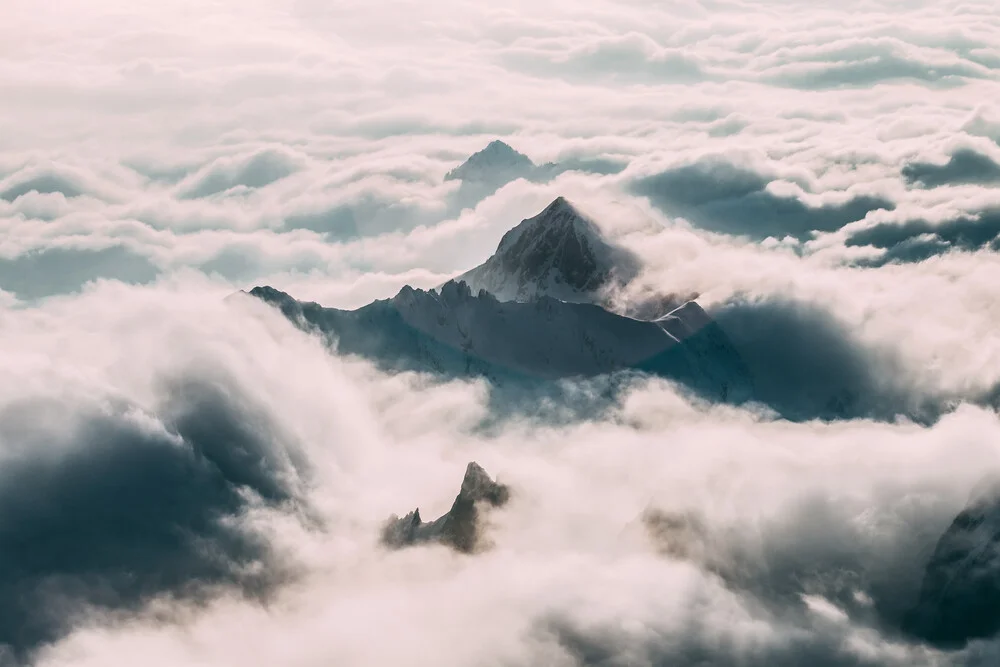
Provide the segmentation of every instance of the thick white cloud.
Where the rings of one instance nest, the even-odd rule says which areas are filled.
[[[103,452],[81,423],[118,417],[113,403],[124,400],[145,433],[172,428],[171,379],[184,378],[220,388],[227,403],[201,402],[205,423],[225,424],[228,410],[266,429],[261,452],[270,463],[254,484],[296,494],[304,509],[301,518],[248,509],[233,525],[250,535],[265,535],[293,577],[262,606],[226,593],[200,610],[164,598],[143,612],[92,613],[70,637],[39,655],[39,664],[185,664],[267,664],[282,654],[285,664],[362,664],[398,660],[457,665],[480,660],[576,664],[574,660],[708,659],[787,665],[813,655],[834,664],[856,664],[858,650],[872,652],[861,664],[909,664],[927,651],[880,629],[919,585],[922,558],[983,474],[1000,464],[996,415],[967,407],[930,427],[863,422],[828,424],[774,422],[734,409],[691,404],[666,383],[637,384],[608,419],[553,426],[527,416],[507,418],[484,434],[476,425],[487,413],[485,385],[435,384],[416,376],[383,377],[362,364],[339,361],[260,303],[223,301],[224,289],[197,281],[142,291],[106,284],[78,298],[7,314],[2,333],[17,351],[3,358],[14,382],[3,389],[5,443],[18,423],[8,408],[56,402],[64,411],[44,428],[66,433],[65,451],[47,453],[56,464],[76,451]],[[418,504],[429,516],[447,508],[467,460],[478,460],[515,491],[511,505],[491,517],[492,551],[460,558],[436,547],[386,554],[374,542],[383,517]],[[646,509],[696,516],[704,528],[686,548],[694,561],[660,555],[638,519]],[[101,512],[102,485],[124,483],[111,476],[90,480],[84,466],[65,469],[62,482]],[[309,464],[291,475],[279,462],[301,456]],[[95,559],[95,545],[79,542],[77,558]],[[186,442],[198,443],[196,427],[182,422]],[[104,535],[103,513],[91,517],[92,531]],[[134,443],[139,461],[159,450]],[[157,498],[157,477],[146,476],[149,497]],[[226,474],[258,474],[236,466]],[[838,569],[844,580],[823,578]]]

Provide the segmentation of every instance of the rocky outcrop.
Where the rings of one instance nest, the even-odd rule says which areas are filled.
[[[387,522],[382,533],[382,543],[388,547],[396,549],[423,543],[441,543],[463,553],[472,553],[483,546],[481,513],[492,507],[502,507],[510,497],[509,487],[494,481],[483,468],[473,461],[467,467],[460,491],[449,511],[433,522],[422,522],[418,508],[401,518],[393,514]]]

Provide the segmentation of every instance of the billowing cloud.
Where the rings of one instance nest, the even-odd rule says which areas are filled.
[[[961,148],[949,155],[946,163],[924,162],[915,161],[905,165],[902,171],[904,178],[913,183],[917,183],[925,187],[935,187],[952,184],[988,184],[1000,181],[1000,165],[990,157],[970,148]]]
[[[646,197],[669,214],[688,219],[694,224],[709,231],[745,236],[755,239],[792,237],[805,240],[814,233],[835,231],[850,222],[862,219],[869,211],[893,208],[893,202],[871,194],[842,192],[814,203],[808,201],[806,193],[779,192],[769,187],[770,179],[750,169],[717,159],[705,159],[693,164],[676,166],[638,180],[634,185],[635,192]]]
[[[36,299],[59,294],[72,293],[91,281],[102,279],[117,280],[134,284],[149,283],[157,277],[159,270],[147,258],[136,254],[121,245],[101,249],[52,248],[30,252],[11,259],[0,259],[0,280],[6,290],[25,300]]]
[[[129,405],[81,413],[81,406],[56,401],[27,399],[5,405],[0,421],[5,451],[0,496],[0,531],[5,537],[2,580],[3,605],[0,641],[20,653],[65,634],[89,608],[136,609],[157,594],[204,595],[215,584],[241,585],[252,595],[265,595],[281,575],[271,561],[266,541],[236,522],[252,509],[253,497],[269,503],[293,500],[294,480],[287,480],[289,464],[261,436],[268,431],[253,423],[254,415],[240,412],[218,389],[185,378],[186,386],[172,389],[171,405],[164,406],[164,421]]]
[[[959,214],[955,217],[936,222],[920,219],[907,220],[900,222],[880,222],[851,234],[847,241],[848,246],[871,246],[885,251],[876,261],[881,262],[918,262],[938,254],[955,250],[977,250],[983,248],[997,249],[996,243],[1000,230],[1000,211],[990,209],[975,213]]]
[[[930,427],[856,422],[791,424],[736,410],[693,404],[666,383],[639,383],[600,421],[574,419],[559,425],[517,414],[492,421],[483,385],[430,382],[415,375],[383,376],[362,365],[343,363],[268,309],[247,300],[223,300],[217,287],[200,282],[150,290],[104,285],[78,298],[9,314],[3,335],[17,344],[24,361],[10,366],[21,382],[3,390],[3,441],[7,464],[0,509],[11,538],[5,556],[21,575],[3,581],[39,599],[60,601],[33,625],[6,629],[28,649],[71,631],[69,638],[31,654],[39,664],[106,664],[143,654],[155,664],[233,658],[266,662],[295,636],[292,664],[337,657],[350,663],[388,660],[420,649],[451,665],[481,656],[587,664],[634,659],[685,661],[704,659],[766,664],[814,656],[834,664],[906,664],[929,651],[899,632],[899,618],[920,588],[923,559],[980,477],[997,465],[995,414],[967,407]],[[377,545],[378,527],[389,513],[424,499],[428,515],[448,506],[467,460],[479,460],[512,490],[510,505],[490,515],[488,552],[459,558],[436,546],[388,554]],[[666,516],[696,516],[694,531],[649,533],[641,518],[650,508]],[[372,642],[370,622],[391,612],[402,628],[395,642]],[[91,344],[66,344],[62,331],[82,331],[87,322]],[[58,535],[59,541],[28,539],[27,530]],[[113,398],[128,393],[132,406]]]
[[[179,184],[180,196],[186,198],[200,198],[225,192],[239,187],[252,189],[263,187],[288,176],[298,170],[294,157],[275,150],[263,150],[239,160],[218,160]]]

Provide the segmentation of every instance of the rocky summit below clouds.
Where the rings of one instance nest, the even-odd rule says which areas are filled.
[[[441,543],[463,553],[472,553],[483,546],[483,528],[481,515],[485,509],[500,507],[506,504],[510,496],[509,487],[494,481],[483,468],[475,462],[469,462],[459,492],[449,511],[432,522],[422,522],[418,508],[401,518],[395,515],[391,516],[383,529],[382,541],[387,547],[396,549],[423,543]]]

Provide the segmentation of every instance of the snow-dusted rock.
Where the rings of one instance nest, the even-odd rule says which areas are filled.
[[[503,236],[494,255],[481,265],[459,276],[454,280],[467,282],[473,291],[486,290],[502,301],[526,301],[541,296],[550,296],[564,301],[593,302],[600,300],[599,291],[614,282],[624,283],[633,278],[638,269],[638,260],[628,252],[607,242],[597,225],[563,197],[558,197],[537,215],[524,220]]]

